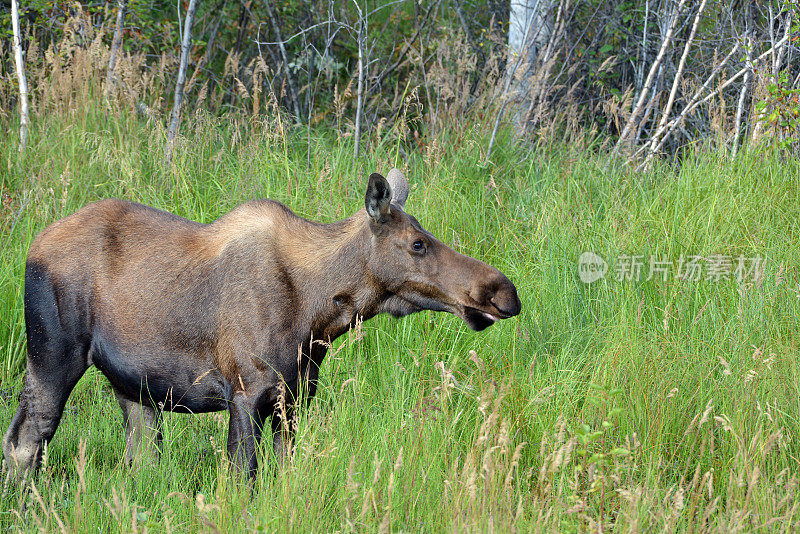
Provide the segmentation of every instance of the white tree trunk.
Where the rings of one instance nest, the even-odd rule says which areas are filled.
[[[520,58],[523,63],[533,64],[539,51],[545,46],[549,39],[552,28],[549,17],[552,12],[552,0],[512,0],[510,5],[508,44],[511,56]]]
[[[703,13],[707,4],[707,0],[702,0],[693,23],[690,35],[685,44],[674,79],[667,103],[662,113],[662,117],[650,143],[650,150],[646,158],[646,164],[656,155],[655,147],[659,145],[659,137],[666,128],[667,122],[672,110],[690,49],[698,28]]]
[[[485,160],[489,160],[503,116],[511,100],[519,101],[513,95],[531,95],[531,66],[535,64],[538,52],[548,44],[552,31],[548,21],[551,10],[551,3],[555,0],[512,0],[510,7],[508,41],[508,58],[500,105],[494,124]],[[515,106],[517,127],[524,121],[524,115],[518,111],[521,106]]]
[[[20,100],[20,145],[19,150],[23,151],[27,145],[29,119],[28,98],[28,88],[22,51],[21,36],[19,20],[19,7],[18,0],[12,0],[12,16],[13,38],[13,45],[17,75],[19,80]]]
[[[180,116],[180,111],[183,98],[183,93],[188,67],[188,58],[191,45],[192,35],[192,27],[194,16],[197,6],[197,0],[190,0],[184,24],[181,50],[180,63],[174,98],[174,104],[168,131],[165,155],[166,161],[171,161],[175,135],[177,133]]]

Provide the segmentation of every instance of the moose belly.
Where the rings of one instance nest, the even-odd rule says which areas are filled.
[[[230,397],[230,386],[218,370],[191,353],[144,346],[130,347],[111,342],[96,334],[92,342],[90,353],[91,361],[109,380],[114,388],[125,397],[144,404],[170,411],[189,413],[213,412],[227,409],[227,401]]]

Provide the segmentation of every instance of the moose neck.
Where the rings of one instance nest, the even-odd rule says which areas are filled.
[[[300,297],[301,311],[316,336],[333,338],[345,331],[357,314],[368,317],[374,316],[383,291],[376,285],[367,268],[371,234],[365,213],[361,211],[349,218],[329,224],[318,224],[299,219],[295,230],[280,238],[276,245],[278,256]]]

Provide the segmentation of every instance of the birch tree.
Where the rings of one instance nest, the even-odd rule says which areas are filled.
[[[549,16],[552,11],[553,0],[512,0],[510,8],[508,42],[509,49],[512,55],[529,64],[533,63],[539,53],[549,40],[552,29]]]
[[[654,87],[658,72],[666,53],[672,42],[674,33],[679,21],[686,0],[680,0],[676,7],[675,12],[664,37],[658,53],[652,64],[647,78],[635,104],[620,136],[612,151],[612,158],[616,156],[623,147],[625,145],[630,142],[630,135],[638,123],[638,120],[643,109],[649,93]]]
[[[531,84],[530,67],[535,63],[537,54],[550,37],[550,31],[547,24],[552,0],[512,0],[509,15],[508,46],[509,58],[501,95],[501,103],[495,120],[486,155],[485,162],[489,161],[499,128],[511,97],[512,85],[516,84],[513,92],[523,95],[530,95]],[[524,69],[520,76],[516,76],[520,68]]]
[[[13,45],[16,69],[19,83],[20,99],[20,143],[19,150],[22,151],[26,148],[27,144],[29,120],[28,95],[28,88],[22,49],[20,25],[19,20],[19,5],[18,0],[12,0],[12,16],[13,38]]]
[[[174,145],[174,139],[178,129],[179,123],[181,106],[184,94],[183,92],[188,68],[188,60],[191,46],[192,34],[192,26],[197,6],[198,0],[190,0],[184,24],[179,68],[174,97],[174,103],[168,130],[165,154],[165,159],[171,162]]]

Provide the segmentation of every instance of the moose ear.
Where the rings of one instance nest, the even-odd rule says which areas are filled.
[[[370,174],[367,190],[365,197],[365,204],[366,210],[370,217],[378,222],[382,222],[388,214],[390,205],[392,198],[392,189],[387,180],[379,173]]]
[[[392,191],[392,201],[400,207],[404,209],[405,203],[408,197],[409,191],[409,185],[407,180],[403,173],[399,169],[393,168],[388,172],[387,179]]]

